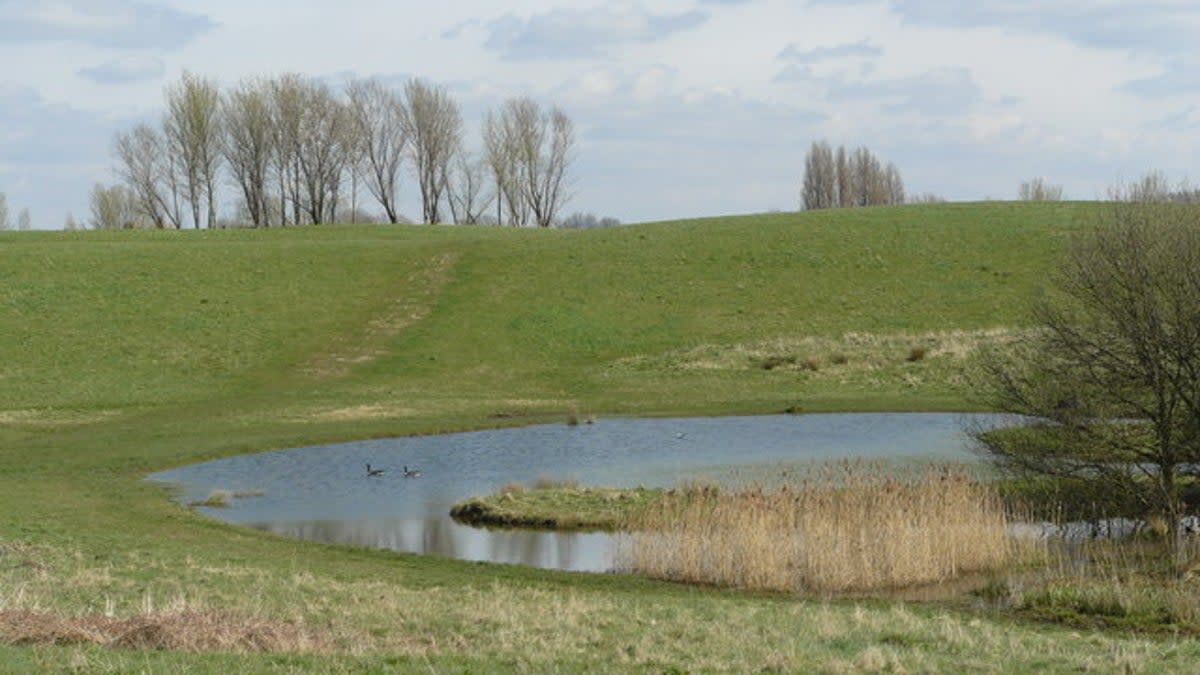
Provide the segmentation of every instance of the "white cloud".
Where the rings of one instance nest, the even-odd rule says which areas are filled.
[[[98,65],[79,69],[78,74],[87,79],[102,84],[124,84],[146,80],[153,80],[162,76],[166,70],[163,60],[155,56],[145,55],[130,55],[107,61]]]
[[[601,5],[590,9],[558,8],[524,18],[511,13],[489,21],[486,26],[488,35],[484,46],[508,60],[533,60],[563,58],[595,58],[604,56],[610,48],[624,44],[656,42],[677,32],[694,28],[708,19],[706,12],[694,10],[676,13],[657,14],[635,6],[615,7]]]
[[[154,47],[168,49],[180,46],[200,34],[214,28],[214,23],[204,15],[172,9],[165,6],[132,0],[0,0],[0,44],[34,42],[50,40],[72,42],[96,46],[122,48]]]

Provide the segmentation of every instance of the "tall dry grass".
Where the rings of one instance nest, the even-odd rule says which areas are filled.
[[[847,592],[899,587],[943,581],[964,573],[998,569],[1010,561],[1016,551],[1008,533],[1009,517],[1000,499],[990,487],[951,467],[936,468],[913,480],[901,480],[857,464],[843,462],[798,485],[769,490],[756,486],[726,493],[713,486],[693,486],[669,492],[662,502],[642,516],[622,548],[621,560],[628,569],[654,577],[763,590],[826,592]]]

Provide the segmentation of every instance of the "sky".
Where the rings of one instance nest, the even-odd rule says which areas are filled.
[[[341,0],[335,3],[292,0],[0,0],[0,185],[13,215],[27,207],[37,228],[60,228],[69,213],[86,221],[90,186],[113,181],[112,135],[162,115],[163,89],[187,70],[230,86],[246,77],[296,72],[333,83],[370,76],[397,83],[417,76],[446,86],[462,105],[469,148],[478,148],[482,116],[510,97],[526,95],[573,118],[578,137],[568,212],[586,211],[626,222],[797,209],[804,154],[813,141],[866,147],[899,167],[910,193],[934,193],[950,200],[1013,199],[1021,181],[1042,176],[1074,199],[1099,199],[1114,184],[1160,169],[1173,181],[1189,180],[1200,139],[1200,4],[1192,0],[664,0],[659,1],[471,0]],[[420,205],[409,176],[400,211],[419,217]]]

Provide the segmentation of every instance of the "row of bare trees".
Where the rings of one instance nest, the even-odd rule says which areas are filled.
[[[361,214],[358,198],[363,186],[391,224],[402,221],[397,198],[406,172],[414,177],[421,197],[423,222],[479,223],[495,203],[495,222],[549,227],[570,196],[568,173],[576,141],[572,120],[557,108],[545,109],[528,97],[510,99],[483,121],[483,151],[477,155],[466,150],[461,109],[445,87],[414,78],[398,91],[377,80],[352,80],[339,93],[325,83],[293,74],[244,80],[224,93],[213,80],[187,73],[165,90],[166,108],[161,125],[142,124],[115,137],[114,148],[119,176],[138,223],[156,227],[219,227],[218,203],[223,177],[238,192],[238,220],[257,226],[336,222],[342,213]],[[100,186],[93,193],[93,221],[97,226],[122,209],[114,189]]]
[[[835,151],[826,140],[813,143],[805,159],[805,171],[802,188],[802,207],[807,210],[900,204],[905,203],[905,190],[899,170],[890,161],[886,166],[865,146],[848,152],[842,145]]]

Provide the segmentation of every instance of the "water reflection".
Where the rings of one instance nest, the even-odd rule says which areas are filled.
[[[596,572],[609,571],[614,565],[613,536],[605,533],[557,532],[522,530],[486,530],[460,525],[448,518],[431,517],[422,519],[339,520],[247,523],[250,527],[290,537],[347,545],[383,548],[404,552],[439,555],[467,560],[517,564],[564,570]]]
[[[510,481],[529,482],[541,475],[576,479],[583,485],[668,487],[693,478],[729,483],[769,480],[771,476],[826,460],[854,457],[903,465],[934,460],[973,461],[964,427],[1003,424],[1004,418],[992,415],[924,414],[836,414],[672,419],[606,419],[573,428],[562,424],[421,437],[375,440],[240,456],[154,474],[150,479],[182,486],[178,498],[183,504],[203,499],[214,489],[263,492],[262,498],[235,499],[228,509],[198,509],[220,519],[294,537],[474,560],[523,564],[579,571],[611,570],[617,539],[607,534],[480,530],[454,523],[447,514],[456,500],[491,493]],[[403,466],[421,468],[422,478],[403,478]],[[364,467],[369,463],[386,471],[382,476],[368,477]]]

